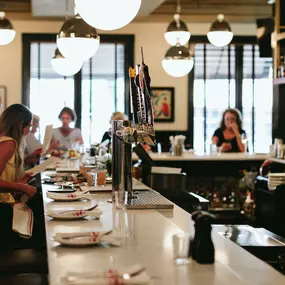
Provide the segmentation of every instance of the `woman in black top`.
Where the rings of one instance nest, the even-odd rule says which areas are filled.
[[[245,136],[245,132],[242,128],[241,116],[239,111],[235,109],[227,109],[223,114],[221,123],[219,128],[215,131],[212,139],[212,143],[217,145],[217,147],[221,147],[221,152],[245,152],[245,147],[242,141],[242,136]]]

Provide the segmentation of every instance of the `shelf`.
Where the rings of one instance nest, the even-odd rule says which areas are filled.
[[[284,84],[285,86],[285,77],[281,77],[283,78],[278,78],[273,80],[273,85],[280,85]]]
[[[285,159],[284,159],[270,158],[270,160],[276,163],[285,164]]]

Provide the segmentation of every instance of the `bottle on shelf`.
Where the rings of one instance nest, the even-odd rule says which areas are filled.
[[[284,53],[281,53],[280,56],[280,62],[278,70],[278,77],[285,77],[285,60]]]

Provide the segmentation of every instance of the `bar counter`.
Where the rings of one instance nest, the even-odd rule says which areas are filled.
[[[150,152],[149,155],[153,161],[161,162],[162,161],[166,162],[169,161],[263,161],[269,158],[269,154],[255,154],[235,153],[225,153],[213,155],[207,154],[199,154],[188,152],[184,152],[182,156],[174,156],[167,152],[161,153],[161,154]],[[138,156],[134,153],[133,154],[133,160],[137,160]]]
[[[270,284],[279,285],[285,284],[285,277],[268,265],[229,240],[215,232],[212,233],[216,252],[216,260],[214,265],[201,265],[191,260],[189,265],[177,266],[173,263],[172,240],[172,234],[183,231],[193,234],[193,223],[191,219],[191,215],[175,205],[173,210],[135,210],[121,211],[113,209],[113,205],[107,202],[110,198],[111,193],[97,194],[90,202],[53,202],[46,197],[46,193],[52,186],[42,184],[45,211],[53,209],[78,209],[87,208],[92,203],[98,203],[103,213],[100,220],[57,221],[45,216],[45,222],[47,237],[47,245],[49,272],[49,285],[62,285],[61,278],[69,272],[82,272],[98,271],[116,267],[123,268],[138,263],[145,267],[148,275],[154,277],[151,284],[168,284],[183,285],[187,284],[198,285],[210,284],[223,285],[238,285],[242,284],[251,285],[266,285]],[[59,246],[52,238],[57,232],[100,231],[111,230],[116,234],[124,237],[124,242],[120,247],[100,248],[101,247],[72,248]]]

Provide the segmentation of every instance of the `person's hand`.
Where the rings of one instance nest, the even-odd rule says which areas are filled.
[[[36,150],[25,158],[25,164],[34,164],[38,162],[40,158],[42,150],[42,148],[40,148]]]
[[[238,127],[236,123],[232,123],[231,126],[230,126],[236,136],[240,135],[239,132],[239,131]]]
[[[37,192],[36,188],[27,184],[21,184],[20,188],[21,192],[28,196],[29,198],[33,197],[36,193]]]
[[[52,141],[49,147],[49,151],[55,150],[55,149],[59,148],[60,144],[60,143],[57,139],[56,141]]]
[[[221,152],[226,152],[231,150],[232,148],[231,144],[229,143],[223,143],[221,147]]]
[[[30,181],[33,174],[32,172],[26,172],[22,178],[17,181],[17,182],[26,184]]]

